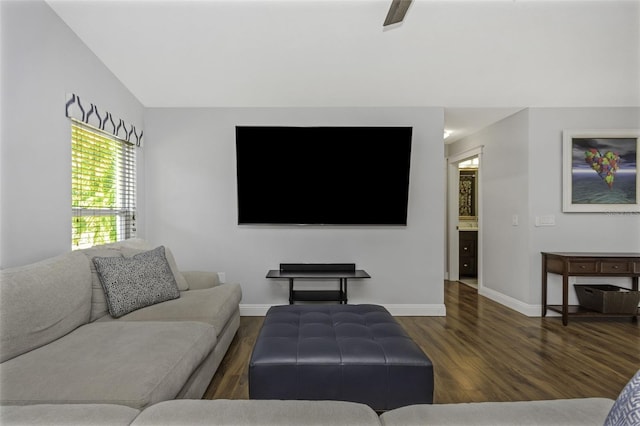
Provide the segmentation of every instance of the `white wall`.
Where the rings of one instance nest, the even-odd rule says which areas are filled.
[[[350,285],[351,301],[390,304],[400,312],[443,312],[442,266],[444,262],[444,185],[442,137],[443,117],[442,108],[348,108],[248,109],[148,109],[145,126],[146,146],[139,154],[139,235],[171,246],[183,268],[225,271],[229,281],[242,281],[246,306],[285,302],[286,286],[263,279],[266,271],[284,261],[317,262],[351,261],[368,270],[373,279]],[[1,72],[0,173],[0,268],[20,265],[64,252],[70,249],[70,128],[64,113],[65,94],[73,92],[134,123],[143,123],[144,108],[57,16],[45,2],[1,0],[0,5]],[[639,128],[640,108],[533,108],[508,118],[451,146],[452,154],[483,144],[485,290],[490,296],[513,302],[516,308],[530,313],[538,309],[540,290],[540,250],[579,250],[640,251],[640,215],[564,214],[561,210],[561,131],[565,128]],[[414,125],[414,144],[408,226],[404,228],[342,227],[237,227],[236,219],[233,127],[238,124],[323,125]],[[548,228],[535,228],[535,216],[555,214],[557,226]],[[559,296],[551,276],[550,301]],[[513,214],[519,215],[519,227],[510,225]]]
[[[75,93],[132,123],[143,124],[143,107],[131,94],[59,18],[46,3],[39,1],[13,1],[1,0],[0,4],[1,12],[1,61],[2,67],[1,94],[2,98],[0,148],[0,267],[10,267],[34,261],[71,250],[71,136],[69,119],[65,117],[65,93]],[[140,161],[142,169],[145,161]]]
[[[529,119],[527,110],[515,114],[471,136],[449,146],[449,156],[454,155],[472,148],[483,146],[480,169],[482,194],[482,204],[481,219],[482,233],[483,281],[482,292],[494,292],[518,300],[525,300],[528,293],[527,279],[529,266],[528,255],[528,231],[527,227],[529,212],[528,189],[528,131]],[[514,214],[518,217],[519,226],[513,226],[512,221]]]
[[[349,282],[349,300],[354,303],[380,303],[388,306],[397,314],[413,313],[443,315],[443,265],[444,177],[442,173],[443,143],[443,108],[212,108],[208,109],[148,109],[145,116],[146,142],[147,222],[146,233],[152,242],[170,245],[181,268],[226,272],[227,282],[241,282],[243,290],[243,313],[261,313],[267,305],[288,303],[287,283],[264,279],[268,269],[277,269],[280,262],[353,262],[370,273],[372,279]],[[235,150],[235,125],[280,125],[304,126],[341,125],[348,126],[409,125],[414,127],[413,137],[408,222],[406,227],[237,226]],[[286,197],[274,194],[273,203],[287,203]],[[338,283],[325,283],[335,288]],[[310,288],[313,283],[301,284]]]
[[[483,224],[484,288],[481,293],[528,315],[540,315],[541,297],[541,251],[640,252],[640,214],[562,213],[562,129],[597,129],[640,128],[640,108],[533,108],[522,111],[451,145],[448,149],[448,156],[484,144],[481,168],[483,194]],[[561,277],[549,274],[549,303],[557,304],[561,302]],[[630,287],[630,279],[623,278],[580,278],[579,282],[605,282]],[[556,225],[551,227],[535,227],[535,218],[543,215],[554,215]],[[514,214],[519,216],[519,226],[513,226],[511,221]],[[574,292],[570,291],[570,304],[578,303]],[[572,278],[570,284],[576,283],[576,279]]]
[[[530,138],[529,153],[530,175],[529,179],[531,212],[529,225],[530,233],[530,244],[529,261],[534,266],[530,269],[529,292],[525,301],[532,304],[540,304],[541,284],[540,251],[640,252],[640,214],[574,213],[562,213],[562,129],[640,129],[640,108],[531,108],[530,113]],[[556,304],[561,303],[561,279],[557,275],[549,274],[549,302]],[[630,287],[630,278],[579,278],[577,282],[586,283],[592,282],[607,283]],[[535,216],[554,215],[556,223],[555,227],[535,227]],[[570,303],[577,303],[574,292],[570,290]],[[577,281],[573,277],[570,281],[570,286]]]

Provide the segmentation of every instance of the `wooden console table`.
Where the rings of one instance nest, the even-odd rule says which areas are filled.
[[[638,279],[640,275],[640,253],[599,253],[577,252],[542,252],[542,316],[545,317],[548,310],[562,313],[562,324],[567,325],[569,316],[631,316],[627,314],[605,314],[585,309],[578,306],[568,304],[569,276],[616,277],[630,277],[632,281],[632,290],[638,291]],[[562,275],[563,279],[562,290],[562,305],[547,305],[547,276],[548,272]]]

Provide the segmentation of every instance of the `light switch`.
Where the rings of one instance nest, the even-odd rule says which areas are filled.
[[[519,224],[519,218],[517,214],[513,214],[515,215],[512,215],[512,226],[518,226]]]
[[[537,227],[546,226],[555,226],[555,216],[553,215],[544,215],[542,216],[536,216],[536,220],[535,222]]]

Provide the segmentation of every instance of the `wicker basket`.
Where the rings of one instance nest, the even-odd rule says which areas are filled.
[[[621,287],[607,284],[589,285],[579,285],[574,285],[580,306],[592,310],[603,313],[616,314],[637,314],[640,301],[640,291],[635,291]]]

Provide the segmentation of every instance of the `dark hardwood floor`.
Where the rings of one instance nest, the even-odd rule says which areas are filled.
[[[433,362],[435,374],[435,403],[531,400],[584,397],[607,397],[615,399],[622,388],[640,367],[640,324],[626,318],[606,319],[602,318],[570,319],[568,326],[563,326],[559,317],[529,318],[477,294],[476,290],[461,283],[446,281],[445,288],[446,317],[396,317]],[[204,399],[248,399],[248,361],[256,338],[263,321],[263,317],[242,317],[239,331],[206,392]]]

